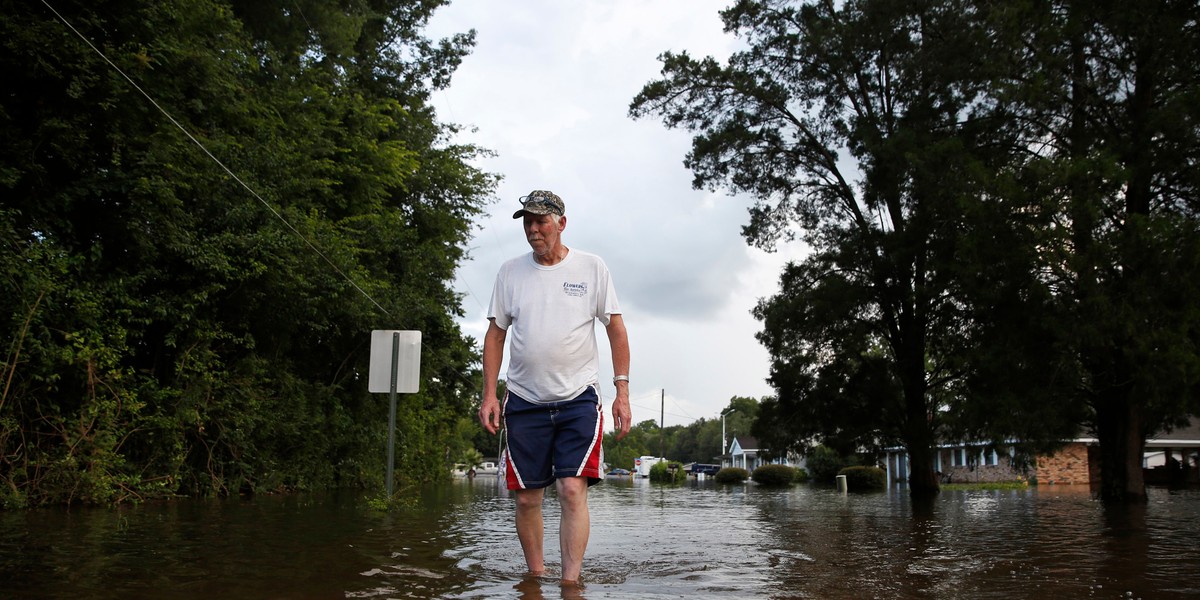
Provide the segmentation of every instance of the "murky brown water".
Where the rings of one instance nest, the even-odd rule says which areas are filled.
[[[1151,489],[1148,506],[1108,511],[1083,488],[1052,487],[1016,492],[944,492],[928,507],[915,508],[904,491],[844,496],[829,488],[800,486],[784,490],[699,483],[673,488],[614,478],[591,490],[593,532],[585,564],[583,590],[564,594],[553,579],[522,580],[523,561],[513,532],[512,499],[483,477],[426,489],[421,501],[409,509],[383,513],[371,510],[363,497],[351,494],[258,497],[248,500],[188,501],[115,509],[0,513],[0,598],[695,598],[1200,598],[1200,491]],[[550,493],[546,505],[549,569],[557,569],[557,503]]]

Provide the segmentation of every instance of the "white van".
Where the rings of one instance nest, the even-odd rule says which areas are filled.
[[[649,478],[651,468],[657,463],[667,460],[664,458],[649,456],[642,456],[635,459],[633,472],[634,476],[638,477]]]

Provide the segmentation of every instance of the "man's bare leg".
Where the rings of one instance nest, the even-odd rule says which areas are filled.
[[[581,575],[583,557],[587,546],[590,530],[590,518],[587,501],[587,478],[583,477],[558,478],[556,484],[562,512],[560,526],[560,546],[562,557],[562,581],[564,585],[577,584]]]
[[[516,490],[516,526],[518,535],[527,565],[528,570],[531,575],[539,576],[544,573],[543,537],[544,531],[542,512],[543,489]]]

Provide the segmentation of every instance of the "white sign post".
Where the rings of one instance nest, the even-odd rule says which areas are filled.
[[[419,387],[421,332],[400,330],[372,330],[368,380],[369,393],[388,393],[390,402],[388,429],[386,486],[388,499],[392,497],[393,487],[395,423],[396,419],[396,393],[418,393]]]

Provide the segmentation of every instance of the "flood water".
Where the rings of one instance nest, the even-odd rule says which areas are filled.
[[[1017,491],[944,492],[928,506],[915,507],[904,490],[844,495],[831,488],[803,485],[780,489],[698,482],[667,488],[643,480],[611,479],[591,489],[592,535],[584,566],[584,588],[563,591],[554,578],[526,579],[513,524],[512,498],[487,477],[430,487],[408,506],[383,513],[370,508],[365,496],[351,493],[260,496],[248,499],[189,500],[107,509],[46,510],[0,513],[0,598],[697,598],[1200,598],[1200,490],[1151,489],[1147,506],[1108,510],[1084,488],[1056,486]],[[548,570],[558,572],[557,498],[548,492],[545,504]]]

